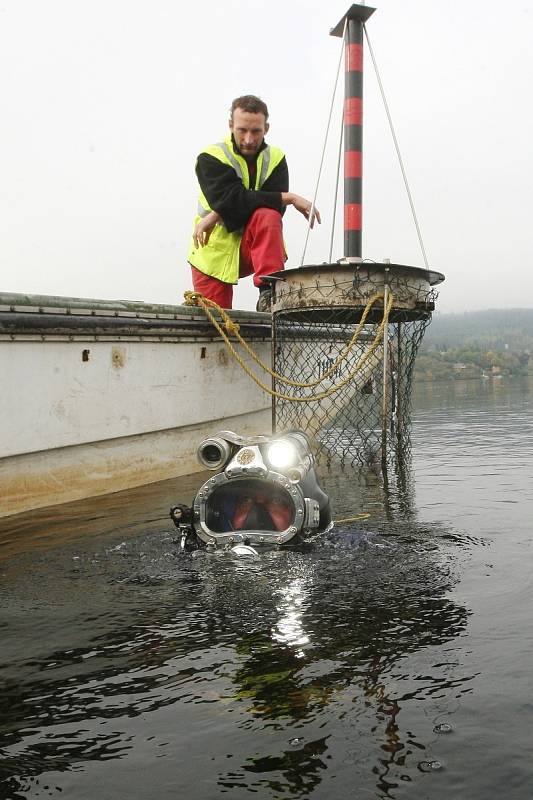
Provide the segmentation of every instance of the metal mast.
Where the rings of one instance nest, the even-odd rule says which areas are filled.
[[[345,89],[344,112],[344,260],[351,262],[360,262],[362,258],[362,156],[363,134],[363,25],[376,9],[367,6],[354,4],[330,32],[332,36],[345,37]]]

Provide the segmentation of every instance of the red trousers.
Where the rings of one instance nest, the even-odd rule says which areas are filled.
[[[245,277],[253,274],[254,286],[259,287],[264,284],[263,277],[283,269],[286,257],[283,239],[281,214],[275,210],[263,207],[258,209],[253,213],[245,227],[241,241],[240,252],[239,277]],[[233,289],[233,284],[226,283],[203,273],[191,265],[193,286],[194,290],[214,301],[223,308],[232,309]]]

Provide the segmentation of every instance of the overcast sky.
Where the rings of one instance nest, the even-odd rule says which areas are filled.
[[[257,93],[269,104],[271,129],[267,140],[286,151],[293,192],[313,197],[341,45],[329,32],[351,5],[343,0],[274,0],[253,4],[235,0],[187,3],[165,0],[0,0],[0,291],[179,303],[190,284],[186,253],[197,197],[194,164],[197,152],[226,135],[229,104],[236,95]],[[430,266],[446,274],[437,307],[442,311],[533,306],[533,171],[532,146],[533,11],[527,0],[403,0],[381,0],[367,25],[396,130]],[[369,53],[365,55],[365,87],[363,257],[421,266],[423,260]],[[328,260],[343,89],[341,85],[317,203],[323,218],[321,229],[311,234],[306,263]],[[304,218],[290,207],[284,217],[290,267],[300,265],[306,230]],[[257,295],[248,278],[236,291],[236,306],[252,309]],[[343,257],[342,218],[339,212],[333,260]]]

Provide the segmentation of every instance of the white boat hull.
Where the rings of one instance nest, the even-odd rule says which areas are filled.
[[[138,304],[104,304],[92,301],[52,299],[36,305],[34,299],[0,295],[0,365],[4,379],[0,402],[0,516],[125,489],[199,471],[195,452],[200,440],[222,428],[232,428],[247,436],[271,430],[271,400],[230,356],[223,342],[198,309],[146,306]],[[234,312],[242,330],[264,362],[270,362],[270,325],[265,315]]]

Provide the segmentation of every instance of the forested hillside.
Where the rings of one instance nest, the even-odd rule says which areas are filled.
[[[529,359],[533,351],[533,309],[519,309],[503,310],[497,309],[457,314],[435,314],[424,338],[416,364],[416,378],[424,380],[435,380],[486,376],[515,375],[525,374],[533,369],[533,359]]]

